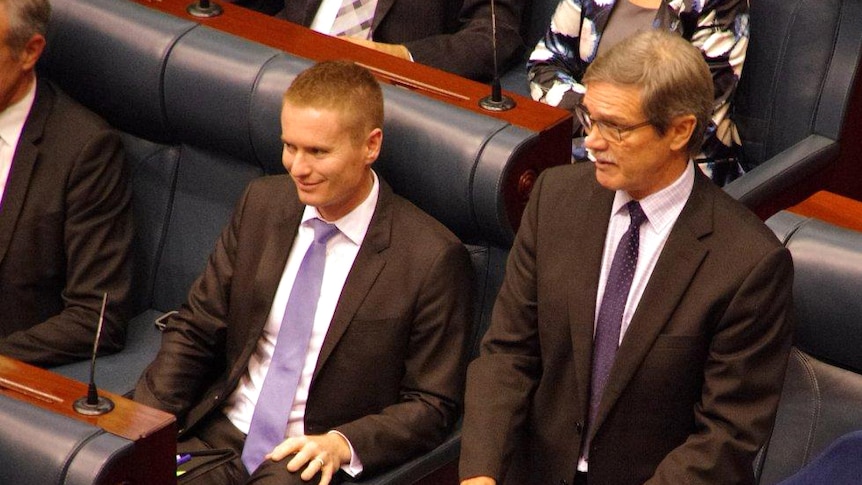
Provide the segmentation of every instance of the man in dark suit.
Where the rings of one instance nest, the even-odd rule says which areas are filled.
[[[43,79],[37,82],[34,67],[45,46],[45,31],[51,10],[47,0],[11,0],[0,3],[0,198],[0,354],[42,366],[57,365],[89,357],[92,350],[104,292],[109,294],[100,348],[104,352],[118,351],[124,343],[131,279],[131,256],[132,229],[130,198],[119,136],[102,120],[60,92],[57,87]]]
[[[185,483],[301,483],[304,479],[335,484],[347,475],[372,474],[439,445],[459,418],[471,315],[471,268],[465,247],[443,226],[394,193],[371,169],[382,142],[383,103],[381,89],[370,72],[350,62],[320,62],[297,77],[285,95],[282,113],[283,163],[289,174],[262,178],[251,182],[219,240],[201,277],[193,284],[187,303],[168,322],[159,354],[141,378],[134,395],[137,401],[177,414],[181,428],[179,453],[226,448],[220,463],[196,463],[180,479]],[[301,307],[312,310],[313,326],[301,342],[301,351],[280,372],[273,371],[302,320],[292,313],[294,294],[313,286],[302,277],[314,244],[323,244],[326,253],[319,295],[304,298]],[[274,431],[277,440],[256,451],[258,418],[276,407],[285,414]],[[278,388],[276,406],[265,406],[270,381],[290,372],[299,372],[298,382]],[[337,229],[331,239],[318,239],[320,220]]]
[[[494,64],[492,41],[491,0],[376,0],[369,28],[345,33],[333,21],[342,0],[234,0],[239,4],[327,34],[343,36],[347,40],[403,58],[479,81],[488,81],[494,76]],[[522,17],[527,4],[526,0],[495,0],[497,48],[497,58],[501,71],[513,61],[519,58],[525,47],[520,33]],[[327,5],[334,11],[327,15]]]
[[[788,252],[753,214],[708,181],[692,164],[710,116],[713,98],[709,70],[696,50],[676,35],[652,30],[632,37],[598,58],[587,73],[584,103],[579,109],[595,164],[578,164],[546,171],[537,181],[509,258],[506,277],[478,358],[469,368],[460,470],[464,484],[496,483],[541,484],[753,484],[753,458],[767,437],[773,422],[791,340],[790,322],[792,263]]]

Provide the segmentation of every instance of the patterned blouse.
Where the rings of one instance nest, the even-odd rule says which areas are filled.
[[[678,32],[702,52],[712,74],[715,88],[715,108],[712,121],[707,130],[701,155],[697,160],[704,172],[720,185],[733,180],[746,171],[740,160],[739,134],[729,116],[730,102],[741,74],[749,38],[748,0],[662,0],[652,26]],[[595,57],[616,0],[560,0],[545,37],[539,41],[528,61],[528,75],[532,97],[536,100],[572,111],[586,90],[580,81],[587,67]]]

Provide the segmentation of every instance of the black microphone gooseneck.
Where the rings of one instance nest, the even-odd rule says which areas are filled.
[[[495,1],[491,0],[492,37],[493,59],[493,68],[494,72],[490,95],[482,98],[479,102],[479,106],[484,109],[490,111],[505,111],[514,108],[516,102],[510,97],[502,94],[502,90],[499,75],[497,56],[497,43],[496,22]]]
[[[97,351],[104,320],[107,298],[107,293],[103,293],[103,298],[91,360],[88,390],[87,395],[76,400],[73,404],[74,410],[80,414],[91,416],[95,416],[105,414],[113,410],[114,406],[113,401],[105,397],[99,396],[94,377]]]

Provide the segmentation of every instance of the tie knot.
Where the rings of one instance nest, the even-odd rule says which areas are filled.
[[[314,231],[314,241],[319,244],[326,244],[330,238],[334,236],[338,232],[338,228],[333,224],[328,223],[318,218],[309,219],[308,223]]]
[[[647,219],[646,215],[643,210],[639,202],[634,199],[626,204],[630,217],[630,222],[631,226],[638,227],[644,223]]]

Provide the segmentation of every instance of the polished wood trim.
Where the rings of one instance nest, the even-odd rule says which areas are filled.
[[[411,90],[469,110],[482,113],[534,131],[543,131],[555,125],[571,121],[571,114],[564,110],[536,102],[529,98],[508,92],[518,103],[514,109],[502,112],[487,111],[479,107],[478,101],[490,93],[490,87],[441,70],[398,58],[333,37],[316,32],[302,26],[253,11],[222,1],[218,2],[224,11],[222,15],[209,18],[198,18],[188,14],[187,9],[193,0],[131,0],[138,3],[172,15],[251,40],[307,59],[322,60],[349,58],[369,68],[381,81]]]
[[[169,484],[175,482],[176,425],[174,416],[132,401],[122,396],[105,391],[99,391],[100,395],[111,399],[115,405],[113,410],[101,416],[87,416],[77,413],[72,406],[74,402],[87,394],[88,385],[4,356],[0,356],[0,393],[7,396],[102,429],[107,432],[134,442],[134,451],[127,456],[118,457],[113,468],[105,472],[105,483]]]
[[[793,206],[787,210],[800,215],[816,218],[838,226],[862,232],[862,202],[827,191],[818,191],[800,203]]]

